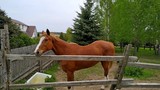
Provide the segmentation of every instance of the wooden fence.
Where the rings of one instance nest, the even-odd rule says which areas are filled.
[[[30,59],[31,60],[27,59],[28,60],[18,61],[20,60],[15,60],[11,62],[10,63],[10,67],[11,71],[13,71],[10,77],[11,82],[14,82],[26,77],[27,76],[35,71],[41,71],[45,69],[45,68],[51,64],[52,64],[53,61],[49,60],[41,61]],[[33,54],[34,48],[35,50],[36,45],[34,45],[18,48],[9,50],[9,42],[7,38],[8,38],[8,26],[6,25],[4,25],[4,29],[0,29],[1,46],[0,55],[0,90],[1,90],[3,84],[5,80],[3,79],[6,79],[2,76],[6,73],[4,69],[5,67],[5,62],[2,58],[2,56],[4,57],[3,53],[20,54],[30,55]],[[48,52],[45,54],[55,54],[52,52]],[[8,48],[3,48],[6,47]],[[5,51],[8,50],[7,52]]]
[[[133,56],[129,56],[129,54],[127,53],[123,56],[87,56],[65,55],[45,55],[40,57],[36,57],[33,55],[26,55],[8,54],[6,55],[8,59],[9,60],[11,61],[18,60],[22,61],[26,59],[26,58],[30,59],[41,60],[50,60],[52,57],[52,60],[77,60],[81,61],[85,60],[90,61],[104,61],[108,60],[115,61],[121,61],[120,65],[119,63],[119,68],[116,75],[114,79],[106,80],[97,80],[79,81],[61,82],[54,82],[38,84],[10,84],[8,85],[10,89],[30,88],[45,87],[61,87],[74,86],[78,86],[95,85],[101,85],[112,84],[110,90],[115,90],[116,87],[116,89],[125,88],[131,88],[129,87],[138,88],[160,88],[160,83],[135,83],[134,84],[133,79],[123,79],[122,80],[123,76],[124,69],[127,64],[127,63],[131,66],[134,66],[144,68],[160,69],[160,65],[158,64],[152,64],[136,62],[130,62],[128,63],[128,59],[129,61],[133,61],[137,60],[137,57]],[[128,53],[128,50],[127,51]]]
[[[24,55],[10,54],[6,54],[7,60],[9,60],[9,62],[12,62],[16,60],[23,61],[27,59],[42,60],[69,60],[90,61],[105,61],[109,60],[114,61],[121,61],[123,62],[119,64],[119,68],[115,77],[115,79],[107,80],[97,80],[85,81],[81,81],[63,82],[55,82],[39,84],[12,84],[9,76],[11,76],[12,72],[10,68],[8,68],[8,83],[5,84],[5,90],[8,89],[12,89],[25,88],[42,87],[51,87],[56,86],[54,87],[65,86],[74,86],[91,85],[100,85],[105,84],[103,85],[109,84],[113,84],[111,88],[111,90],[114,90],[115,88],[120,89],[121,87],[121,85],[125,85],[126,81],[128,83],[134,80],[130,79],[126,79],[122,80],[125,66],[127,65],[128,60],[134,61],[137,60],[137,57],[131,56],[129,56],[129,51],[131,47],[131,45],[129,45],[126,50],[124,56],[91,56],[83,55],[85,56],[78,55],[80,56],[74,55],[45,55],[40,57],[36,57],[33,55]],[[12,63],[8,64],[9,65]]]
[[[19,80],[27,76],[31,73],[37,70],[40,70],[38,71],[44,70],[47,66],[53,62],[54,61],[48,60],[38,61],[31,59],[29,60],[28,58],[27,60],[19,61],[20,60],[15,60],[11,62],[11,66],[9,67],[15,72],[12,72],[12,74],[11,81],[14,82]],[[11,52],[9,53],[14,54],[22,54],[29,55],[33,54],[34,48],[35,50],[36,45],[30,45],[32,46],[28,46],[19,48],[11,49]],[[55,54],[51,52],[47,52],[46,54],[48,55],[49,54]],[[2,64],[0,63],[0,70],[2,70]],[[3,79],[1,78],[2,74],[3,73],[0,73],[0,79]],[[41,70],[40,69],[40,64],[41,62],[41,68],[42,66]],[[2,58],[0,58],[0,62],[2,61]],[[2,56],[1,53],[0,51],[0,56]],[[1,81],[0,84],[2,83]]]
[[[10,61],[11,65],[10,68],[13,70],[10,70],[15,72],[12,72],[12,76],[11,79],[12,77],[12,82],[15,81],[17,81],[27,76],[31,73],[38,70],[38,71],[42,71],[43,70],[50,64],[52,64],[53,61],[51,60],[46,60],[40,61],[32,59],[27,59],[22,61],[18,60],[15,60],[11,62]],[[11,54],[22,54],[29,55],[33,54],[34,48],[35,50],[36,45],[30,45],[32,46],[20,47],[22,48],[11,49]],[[55,54],[51,52],[50,52],[45,53],[48,54]]]

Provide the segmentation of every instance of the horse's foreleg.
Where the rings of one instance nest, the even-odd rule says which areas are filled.
[[[67,81],[74,81],[74,72],[68,71],[67,74]],[[71,90],[71,86],[68,86],[68,90]]]
[[[101,88],[101,90],[104,90],[105,89],[105,85],[102,85]],[[109,75],[104,78],[105,80],[109,80]]]

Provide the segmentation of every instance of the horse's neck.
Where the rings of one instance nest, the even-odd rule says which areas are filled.
[[[56,55],[61,55],[66,54],[64,52],[67,48],[69,44],[68,43],[64,41],[59,38],[56,37],[54,40],[54,45],[55,49],[54,47],[55,50],[53,50]]]

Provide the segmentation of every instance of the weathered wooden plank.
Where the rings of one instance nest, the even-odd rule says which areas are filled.
[[[121,87],[126,88],[160,88],[160,83],[126,83],[121,85],[123,86]]]
[[[25,58],[35,60],[74,60],[85,61],[83,60],[92,61],[119,61],[123,59],[125,57],[123,56],[99,56],[85,55],[43,55],[39,57],[37,57],[34,55],[25,55],[11,54],[7,54],[8,59],[12,61],[17,60],[25,60]],[[136,61],[138,58],[135,56],[129,56],[129,60],[132,61]]]
[[[135,62],[130,62],[129,61],[128,66],[132,66],[142,68],[157,69],[160,69],[160,64],[147,63]]]
[[[123,76],[125,69],[126,66],[128,62],[129,57],[129,53],[131,49],[132,45],[130,43],[126,48],[124,54],[125,57],[124,58],[120,64],[119,63],[119,68],[120,72],[119,70],[118,73],[116,74],[118,74],[117,78],[116,89],[121,89],[121,85]],[[112,90],[112,89],[111,88],[111,90]]]
[[[21,80],[26,77],[30,74],[32,73],[39,68],[38,66],[36,67],[31,68],[33,69],[28,70],[27,74],[26,72],[24,73],[19,74],[21,75],[17,75],[17,77],[13,78],[12,81],[15,82]]]
[[[115,79],[112,79],[108,80],[94,80],[80,81],[76,81],[62,82],[54,82],[39,84],[10,84],[10,88],[13,89],[28,88],[32,88],[47,87],[61,87],[74,86],[78,86],[93,85],[101,85],[112,84],[116,84],[117,80]],[[133,81],[133,79],[123,79],[122,83],[124,84],[125,83],[132,83]]]

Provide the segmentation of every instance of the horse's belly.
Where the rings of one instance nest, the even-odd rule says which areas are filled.
[[[76,63],[75,61],[76,70],[87,68],[91,67],[98,63],[98,61],[77,61]]]

